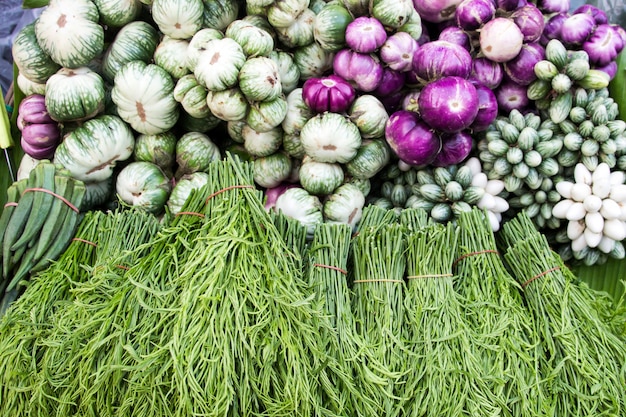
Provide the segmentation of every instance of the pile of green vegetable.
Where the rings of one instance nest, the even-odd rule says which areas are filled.
[[[497,245],[485,211],[475,209],[460,216],[459,225],[434,223],[423,209],[407,209],[400,214],[369,205],[356,235],[347,224],[318,224],[312,241],[305,243],[306,230],[298,223],[265,212],[261,194],[253,185],[253,164],[230,157],[211,164],[208,184],[194,191],[179,214],[161,220],[138,208],[90,212],[81,220],[76,236],[61,258],[34,276],[24,292],[0,320],[0,408],[3,413],[60,415],[93,413],[110,416],[139,415],[312,415],[339,416],[417,413],[421,415],[486,415],[537,416],[552,412],[589,410],[606,415],[620,415],[626,407],[622,364],[626,354],[626,335],[618,331],[610,317],[618,311],[597,293],[577,281],[524,214],[504,230],[504,239]],[[569,311],[570,327],[563,329],[562,311]],[[436,390],[445,388],[445,402]],[[586,386],[587,395],[574,394]]]

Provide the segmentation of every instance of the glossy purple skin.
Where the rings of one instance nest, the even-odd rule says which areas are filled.
[[[499,10],[506,11],[510,12],[526,4],[528,2],[525,0],[495,0],[495,4],[497,9]]]
[[[471,152],[473,145],[473,139],[470,133],[466,131],[462,131],[453,133],[441,135],[442,145],[441,151],[437,155],[431,165],[438,167],[444,167],[461,163],[468,157]]]
[[[387,67],[383,69],[383,74],[382,79],[379,85],[373,92],[374,95],[381,97],[395,93],[399,91],[404,87],[406,78],[406,73],[404,72],[394,70]]]
[[[567,19],[569,15],[564,12],[552,15],[545,23],[543,32],[540,39],[541,43],[545,46],[550,40],[555,39],[559,39],[563,22]]]
[[[504,70],[511,80],[521,85],[528,85],[537,78],[534,69],[535,64],[545,58],[545,48],[537,42],[524,44],[519,54],[511,60],[504,63]]]
[[[448,76],[432,82],[426,85],[422,90],[418,98],[419,111],[422,119],[433,128],[441,132],[450,133],[457,132],[467,128],[471,125],[477,115],[479,102],[476,88],[471,82],[463,78],[454,76]]]
[[[375,90],[382,80],[383,74],[383,67],[378,57],[373,54],[364,54],[353,51],[349,49],[342,49],[336,53],[333,62],[333,67],[335,74],[352,83],[355,89],[365,92],[370,92]]]
[[[471,40],[467,33],[460,28],[456,26],[448,26],[440,32],[438,40],[447,41],[461,46],[465,49],[469,51],[471,50]]]
[[[470,31],[478,29],[485,23],[490,20],[495,16],[496,8],[494,2],[491,0],[464,0],[456,7],[455,18],[456,25],[463,30]]]
[[[472,58],[469,52],[461,46],[447,41],[435,40],[422,45],[415,53],[413,57],[413,71],[417,77],[426,83],[448,76],[457,76],[463,78],[468,78],[471,73],[472,65]]]
[[[586,51],[589,56],[589,60],[591,64],[602,67],[608,65],[611,61],[615,60],[617,56],[624,48],[624,40],[621,35],[616,26],[609,24],[601,24],[596,27],[593,33],[586,42],[582,45],[582,49]]]
[[[383,25],[376,18],[367,16],[360,16],[347,25],[345,33],[345,40],[347,45],[354,51],[362,53],[371,53],[375,51],[383,45],[387,38],[387,34]]]
[[[580,45],[585,42],[594,31],[596,24],[592,16],[585,14],[576,14],[570,16],[564,20],[562,26],[561,25],[560,38],[564,44],[571,45]]]
[[[474,58],[472,65],[472,72],[469,78],[471,80],[475,80],[492,89],[497,88],[503,79],[504,71],[502,64],[488,59],[484,57]]]
[[[422,20],[429,22],[436,23],[442,22],[447,20],[454,19],[455,9],[462,0],[413,0],[414,8],[419,14]]]
[[[391,114],[386,124],[385,131],[385,135],[387,142],[398,158],[410,165],[415,166],[423,166],[431,163],[440,151],[442,145],[440,137],[414,112],[399,110]]]
[[[34,94],[24,98],[20,103],[18,110],[18,127],[33,123],[56,123],[50,116],[45,105],[45,96],[38,94]]]
[[[545,14],[558,13],[565,13],[569,11],[570,7],[570,0],[538,0],[536,3],[540,10],[542,10]]]
[[[401,108],[403,100],[407,92],[403,89],[384,96],[378,96],[379,100],[380,100],[386,110],[388,114],[392,113]]]
[[[45,124],[29,124],[25,126],[22,131],[21,146],[24,152],[35,159],[50,159],[54,154],[54,152],[60,141],[60,131],[56,123],[47,123]]]
[[[419,47],[418,42],[411,35],[406,32],[397,32],[388,37],[388,38],[380,48],[379,55],[382,61],[391,69],[405,72],[412,69],[413,56]]]
[[[515,10],[512,14],[511,17],[515,23],[520,29],[524,37],[524,42],[536,42],[541,36],[545,26],[545,19],[543,14],[533,3],[529,3],[524,6]]]
[[[469,128],[473,131],[477,132],[486,130],[495,119],[497,117],[499,110],[497,99],[495,93],[488,87],[478,82],[474,82],[474,85],[477,91],[478,97],[478,110],[477,114]]]
[[[593,17],[596,24],[602,24],[609,23],[608,18],[606,12],[602,10],[595,6],[588,4],[584,4],[575,9],[571,14],[576,14],[583,13],[588,14]]]
[[[310,78],[305,81],[302,88],[302,94],[304,103],[314,112],[321,113],[328,111],[340,113],[345,112],[355,99],[355,90],[346,80],[336,75],[328,75],[330,76],[319,78]]]
[[[526,87],[518,84],[506,78],[495,91],[495,94],[497,99],[499,111],[501,114],[508,115],[512,109],[516,109],[522,111],[528,107],[530,102],[526,92]]]

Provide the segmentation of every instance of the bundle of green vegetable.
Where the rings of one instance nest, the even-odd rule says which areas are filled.
[[[0,395],[0,409],[5,413],[27,414],[32,402],[36,402],[34,381],[37,373],[40,369],[39,360],[46,347],[42,342],[50,330],[50,320],[69,298],[75,282],[82,282],[88,278],[88,268],[94,264],[100,223],[105,215],[100,212],[92,212],[85,215],[79,226],[71,243],[65,252],[51,266],[35,275],[29,282],[27,289],[17,301],[13,302],[0,321],[0,372],[2,379]]]
[[[502,235],[506,248],[505,259],[522,288],[528,307],[534,318],[535,330],[539,336],[543,352],[539,357],[539,371],[543,379],[543,389],[553,414],[558,415],[621,415],[625,408],[626,395],[623,388],[626,380],[624,365],[626,358],[626,346],[623,339],[617,336],[599,314],[588,291],[581,287],[560,257],[550,247],[545,237],[537,232],[528,217],[523,213],[505,224]]]
[[[406,260],[403,255],[406,249],[406,244],[403,226],[397,222],[394,213],[375,206],[368,206],[351,245],[352,283],[353,287],[352,310],[354,315],[359,354],[355,372],[355,383],[364,396],[371,399],[376,407],[376,415],[394,415],[401,412],[399,398],[406,371],[402,331],[404,324],[404,311],[403,304],[405,284],[404,277]],[[367,410],[357,407],[356,415],[368,415]]]
[[[403,337],[407,344],[407,371],[406,382],[402,390],[404,415],[437,416],[464,416],[468,407],[466,402],[472,390],[485,388],[475,388],[483,382],[470,376],[478,374],[478,359],[471,350],[468,324],[463,319],[463,301],[454,287],[455,278],[451,270],[457,253],[458,230],[450,222],[447,226],[436,224],[418,228],[407,235],[407,289],[405,297],[405,317]]]
[[[5,304],[16,298],[23,288],[21,281],[27,279],[30,274],[44,269],[61,255],[68,245],[75,232],[81,217],[80,211],[85,189],[83,182],[72,178],[67,170],[62,170],[49,161],[42,161],[30,173],[28,177],[13,183],[7,191],[8,200],[0,218],[0,240],[2,271],[2,282],[0,290],[5,293]]]
[[[456,287],[463,301],[462,313],[469,331],[470,352],[478,361],[479,380],[485,382],[471,391],[466,403],[468,413],[472,415],[491,415],[495,413],[513,416],[533,416],[545,413],[551,414],[550,403],[546,402],[542,378],[537,369],[539,351],[539,342],[532,317],[525,308],[519,285],[506,269],[496,247],[496,243],[485,213],[477,208],[461,214],[458,220],[459,232],[459,256],[455,261],[457,278]]]
[[[57,311],[47,321],[47,331],[40,342],[43,347],[37,365],[37,371],[33,376],[34,382],[30,412],[62,415],[87,413],[97,410],[100,414],[111,413],[126,387],[121,381],[125,359],[121,352],[113,349],[119,337],[132,330],[129,321],[132,317],[121,314],[117,300],[124,300],[125,294],[118,292],[126,278],[125,270],[139,260],[150,246],[143,247],[144,252],[136,249],[152,238],[160,227],[158,220],[144,211],[135,209],[110,212],[99,222],[98,233],[94,240],[97,245],[94,262],[84,280],[74,283],[68,297],[60,302]],[[103,379],[110,383],[109,375],[114,375],[114,383],[100,385]],[[126,325],[119,326],[120,321]]]

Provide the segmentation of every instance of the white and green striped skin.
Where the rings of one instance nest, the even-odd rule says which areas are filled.
[[[184,175],[199,171],[205,171],[211,162],[221,159],[221,155],[219,147],[215,144],[207,134],[196,132],[187,132],[179,138],[176,144],[176,160],[178,164],[178,169],[177,174]]]
[[[346,164],[346,171],[353,177],[359,179],[369,179],[373,177],[385,167],[390,162],[391,153],[389,148],[384,139],[368,139],[364,140],[355,157]]]
[[[266,57],[255,57],[247,59],[240,70],[238,78],[239,83],[239,87],[248,100],[253,101],[265,101],[274,100],[282,94],[282,87],[278,67],[275,61]]]
[[[191,174],[185,175],[178,180],[173,188],[167,201],[167,207],[172,215],[179,213],[182,207],[193,190],[199,189],[208,183],[209,179],[209,174],[202,172],[196,172]]]
[[[187,52],[186,65],[191,72],[194,72],[200,55],[206,48],[207,43],[215,39],[222,39],[224,36],[223,32],[210,28],[204,28],[195,33],[191,39],[190,39]]]
[[[151,11],[152,17],[162,33],[174,39],[191,39],[196,32],[202,28],[203,22],[204,5],[202,0],[154,0],[152,4]]]
[[[310,0],[276,0],[273,4],[269,6],[267,13],[267,17],[270,24],[275,28],[287,27],[293,24],[301,13],[303,13],[308,7],[310,3]]]
[[[249,110],[249,104],[242,92],[238,87],[234,87],[220,91],[208,91],[207,98],[207,104],[212,114],[218,118],[225,121],[235,121],[244,120]]]
[[[39,44],[44,51],[49,54],[53,61],[64,67],[75,68],[87,65],[92,60],[104,51],[104,30],[99,21],[99,14],[96,5],[90,0],[51,0],[48,6],[44,9],[39,17],[35,22],[35,33]]]
[[[211,28],[223,31],[227,28],[229,24],[238,18],[239,12],[239,2],[231,0],[203,0],[204,5],[203,22],[203,27]]]
[[[124,202],[152,213],[158,214],[162,211],[169,197],[171,190],[171,183],[169,179],[157,165],[150,162],[140,161],[134,161],[125,166],[118,174],[116,180],[116,193]]]
[[[103,75],[107,81],[113,82],[115,75],[123,65],[131,61],[138,60],[148,63],[151,61],[160,39],[159,34],[155,28],[147,22],[141,21],[134,21],[122,27],[116,35],[113,41],[108,47],[104,54],[102,62],[102,69]]]
[[[143,6],[141,0],[92,0],[96,5],[98,9],[100,17],[100,22],[110,27],[120,28],[136,19],[142,11]]]
[[[211,112],[208,106],[207,99],[207,89],[198,83],[193,74],[187,74],[178,80],[174,89],[174,97],[182,106],[185,111],[192,116],[198,118],[207,117]]]
[[[123,66],[115,77],[111,97],[116,106],[119,116],[138,132],[145,134],[155,134],[165,132],[174,126],[179,116],[179,106],[173,95],[175,85],[170,75],[162,68],[154,64],[147,64],[141,61],[131,61]]]
[[[134,146],[134,136],[130,127],[119,117],[111,115],[102,115],[89,120],[65,136],[61,144],[57,147],[53,161],[68,169],[72,177],[85,182],[96,182],[103,181],[111,177],[116,162],[128,159],[132,154]]]
[[[235,40],[228,38],[223,38],[210,41],[205,45],[205,50],[200,53],[194,73],[199,82],[211,91],[220,91],[235,86],[238,81],[239,71],[246,61],[246,56],[242,48]]]
[[[371,14],[386,27],[393,28],[398,28],[407,23],[412,16],[415,9],[412,0],[373,0],[371,10]]]
[[[292,161],[289,156],[282,152],[278,152],[264,157],[260,157],[254,160],[253,169],[253,174],[254,182],[262,187],[269,188],[275,187],[285,181],[291,175],[292,167]]]
[[[99,74],[87,67],[81,67],[73,69],[62,68],[48,79],[45,90],[45,102],[47,110],[51,118],[59,122],[87,120],[95,116],[104,109],[105,101],[105,88],[103,79]]]
[[[284,46],[290,49],[311,44],[315,41],[314,36],[314,24],[316,16],[312,10],[306,9],[296,20],[292,25],[275,29],[279,42]]]
[[[220,124],[223,121],[211,113],[209,116],[202,118],[195,118],[190,115],[186,112],[181,112],[179,119],[176,126],[184,131],[189,132],[195,131],[203,133],[209,132]]]
[[[280,125],[286,116],[287,110],[287,104],[284,96],[280,96],[275,99],[269,101],[255,102],[251,104],[246,120],[247,124],[255,130],[261,132],[266,132]]]
[[[33,22],[23,27],[18,33],[13,41],[12,50],[13,60],[19,71],[19,73],[34,83],[45,84],[48,78],[60,69],[60,65],[53,61],[51,57],[40,47],[35,34],[35,23]]]
[[[171,130],[154,135],[147,135],[141,134],[136,137],[133,153],[134,160],[150,162],[155,163],[163,169],[171,169],[175,161],[175,157],[176,143],[178,138]]]
[[[259,132],[252,129],[249,125],[245,124],[241,129],[241,133],[243,140],[244,147],[248,153],[254,157],[261,157],[270,155],[276,152],[282,146],[283,131],[281,127],[276,127],[266,132]]]
[[[379,138],[384,136],[386,123],[389,119],[389,115],[381,101],[376,97],[370,94],[364,94],[357,97],[350,107],[348,114],[352,122],[356,124],[363,138]]]
[[[330,51],[325,50],[316,42],[311,42],[313,43],[294,49],[294,62],[298,67],[300,74],[300,80],[304,81],[309,78],[316,77],[320,77],[332,69],[333,61],[335,53]]]
[[[161,41],[157,47],[154,54],[154,63],[167,71],[171,75],[174,80],[178,79],[189,73],[186,63],[187,52],[189,41],[184,39],[177,39],[164,35]]]
[[[286,99],[287,103],[287,112],[281,124],[284,131],[288,134],[299,134],[302,128],[307,121],[315,115],[315,114],[305,103],[303,99],[301,87],[297,87],[287,95]]]
[[[343,115],[331,112],[327,112],[315,116],[308,120],[300,132],[300,138],[306,154],[314,160],[321,162],[340,163],[346,163],[356,156],[358,150],[363,142],[359,131],[356,125]]]
[[[247,7],[260,8],[264,8],[271,5],[275,1],[273,0],[248,0],[246,1],[246,5]]]
[[[247,57],[268,56],[274,48],[274,40],[268,31],[242,20],[234,20],[227,28],[225,32],[226,37],[233,39],[239,43]]]
[[[310,158],[305,157],[303,160],[299,170],[299,182],[303,188],[312,194],[323,196],[330,194],[344,181],[344,172],[342,166],[336,163],[332,163],[318,162],[314,161]]]
[[[16,82],[19,88],[24,94],[24,96],[28,96],[34,94],[45,95],[45,91],[46,83],[37,83],[31,80],[25,76],[21,73],[18,73],[16,80]]]
[[[316,227],[324,221],[322,213],[323,206],[320,200],[317,196],[312,195],[302,188],[298,187],[294,187],[287,190],[276,199],[274,210],[278,212],[282,212],[287,216],[296,219],[307,228],[307,238],[312,239]]]
[[[288,52],[275,50],[270,53],[269,58],[275,62],[277,66],[283,94],[287,95],[297,87],[300,79],[300,72],[293,59],[293,55]]]
[[[332,194],[328,196],[323,205],[323,215],[326,222],[336,222],[349,224],[354,229],[362,216],[362,210],[365,204],[365,197],[360,188],[353,184],[349,183],[344,183],[334,190]]]
[[[111,199],[114,186],[113,181],[113,176],[103,181],[95,182],[85,183],[85,194],[81,202],[81,210],[86,211],[96,207],[101,206]]]
[[[325,50],[334,51],[338,51],[346,46],[345,35],[346,29],[349,23],[353,21],[354,19],[346,7],[342,3],[328,3],[319,11],[314,22],[314,37],[316,42],[322,46]]]

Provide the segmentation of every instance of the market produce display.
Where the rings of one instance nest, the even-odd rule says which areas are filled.
[[[15,96],[0,119],[0,147],[22,155],[9,184],[0,211],[0,410],[6,415],[425,416],[623,415],[626,411],[626,300],[618,278],[611,293],[592,290],[569,267],[592,267],[626,259],[626,104],[624,100],[626,31],[592,4],[570,9],[570,1],[498,0],[234,0],[24,0],[24,7],[44,6],[39,17],[20,31],[13,44]]]

